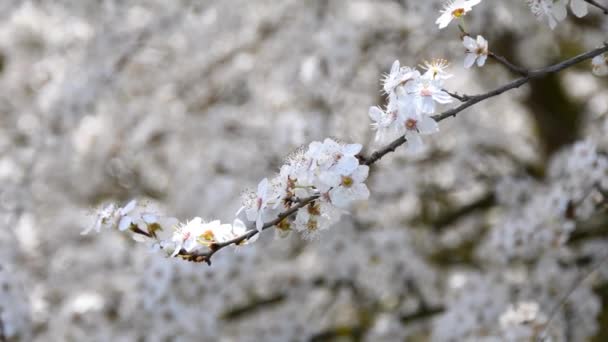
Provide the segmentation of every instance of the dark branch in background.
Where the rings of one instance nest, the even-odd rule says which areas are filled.
[[[481,94],[470,96],[462,96],[454,94],[449,94],[464,101],[457,107],[436,115],[432,117],[435,121],[439,122],[449,117],[454,117],[459,113],[467,108],[487,99],[497,96],[512,89],[517,88],[531,80],[539,78],[549,74],[555,73],[608,51],[608,43],[604,43],[604,46],[576,56],[556,64],[532,71],[526,72],[526,76],[522,77],[494,90]],[[179,251],[178,255],[187,261],[204,262],[210,265],[212,256],[218,251],[230,245],[238,245],[260,233],[255,229],[251,229],[242,235],[224,242],[211,244],[209,251],[202,253],[188,253],[184,250]],[[372,165],[387,154],[394,151],[406,142],[405,136],[401,136],[382,148],[374,152],[368,157],[359,156],[359,160],[362,165]],[[313,202],[319,198],[319,195],[315,195],[299,200],[295,206],[280,214],[273,220],[264,224],[262,230],[272,227],[280,223],[294,214],[300,209]]]
[[[602,10],[605,15],[608,15],[608,6],[603,5],[594,0],[583,0],[586,2]]]
[[[545,335],[552,321],[562,307],[564,306],[571,295],[583,282],[590,278],[591,275],[596,272],[599,268],[604,262],[608,261],[608,254],[603,257],[584,274],[584,276],[574,282],[566,293],[557,305],[553,309],[549,314],[547,322],[544,326],[543,330],[537,335],[536,342],[544,342],[547,338]]]
[[[445,213],[437,217],[431,224],[435,231],[439,231],[455,222],[461,218],[466,216],[481,209],[485,209],[491,207],[495,204],[496,200],[494,193],[490,192],[473,201],[463,206]]]

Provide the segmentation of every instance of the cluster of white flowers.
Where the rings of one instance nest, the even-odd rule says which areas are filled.
[[[300,201],[313,196],[318,196],[318,199],[306,205],[303,209],[299,210],[294,220],[286,218],[276,225],[280,233],[284,235],[293,229],[300,232],[307,238],[315,237],[319,231],[326,229],[338,220],[343,212],[353,201],[364,200],[369,197],[369,191],[364,182],[368,178],[369,166],[361,165],[357,156],[363,147],[359,144],[344,144],[328,138],[321,142],[312,142],[307,149],[295,152],[281,168],[279,174],[271,180],[264,179],[260,182],[256,193],[245,194],[244,206],[240,210],[245,212],[247,220],[255,222],[256,230],[260,231],[264,228],[264,222],[274,219],[282,212],[291,208]]]
[[[218,221],[203,223],[199,217],[180,225],[176,218],[162,216],[144,204],[138,205],[137,200],[132,200],[123,207],[118,207],[112,203],[100,209],[97,213],[97,217],[94,224],[81,234],[86,234],[93,230],[99,233],[102,228],[115,228],[121,231],[130,231],[134,233],[133,237],[136,241],[146,243],[152,250],[165,252],[174,256],[182,250],[191,253],[199,251],[200,247],[208,246],[212,243],[221,242],[235,237],[244,231],[242,222],[235,220],[234,225],[220,225]]]
[[[386,110],[376,106],[369,108],[369,116],[373,122],[372,127],[376,132],[375,140],[382,143],[404,135],[407,140],[407,145],[410,150],[418,150],[423,146],[421,136],[435,133],[439,131],[437,123],[431,116],[437,109],[437,103],[444,104],[452,102],[452,98],[443,88],[444,81],[453,75],[446,73],[447,61],[438,59],[425,63],[426,72],[421,75],[420,71],[409,67],[401,67],[398,59],[393,63],[390,73],[384,78],[383,88],[388,97]]]
[[[551,29],[555,28],[559,22],[565,19],[567,15],[567,6],[569,1],[571,12],[579,18],[585,16],[588,12],[587,3],[583,0],[528,0],[528,3],[533,14],[541,20],[546,17]]]
[[[586,140],[576,144],[553,160],[549,172],[550,184],[539,184],[529,180],[519,180],[526,185],[514,185],[511,179],[499,184],[497,191],[504,200],[517,202],[511,204],[503,202],[506,207],[514,204],[514,208],[506,212],[498,225],[489,233],[487,251],[491,251],[494,258],[507,261],[513,258],[534,259],[547,250],[559,248],[565,244],[576,227],[576,222],[585,220],[595,212],[599,201],[605,201],[604,194],[608,186],[608,158],[599,152],[593,142]]]
[[[275,225],[282,236],[294,229],[307,238],[312,238],[338,221],[345,209],[349,207],[353,201],[364,200],[369,197],[369,191],[364,182],[368,178],[369,166],[360,164],[357,156],[363,147],[359,144],[345,144],[328,138],[321,142],[312,142],[306,150],[301,150],[293,154],[277,176],[270,180],[264,178],[258,185],[256,193],[247,193],[244,197],[244,202],[232,224],[223,224],[218,220],[205,223],[199,216],[182,224],[172,217],[165,217],[147,209],[146,205],[139,206],[134,199],[121,208],[111,204],[99,210],[94,224],[82,233],[86,234],[92,230],[99,232],[102,228],[115,228],[121,231],[131,230],[136,241],[147,243],[152,250],[161,250],[172,256],[182,254],[186,256],[205,252],[222,243],[240,245],[255,241],[257,234],[247,237],[245,235],[252,232],[244,221],[250,221],[258,232],[266,228],[265,223],[276,218],[283,212],[290,209],[306,198],[317,197],[298,212],[295,218],[286,217]],[[241,237],[241,241],[232,241]]]

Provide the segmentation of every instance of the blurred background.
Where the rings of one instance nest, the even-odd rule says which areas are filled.
[[[608,252],[605,192],[584,185],[607,174],[579,167],[586,155],[605,162],[608,145],[608,80],[591,75],[589,61],[474,106],[440,124],[441,133],[425,138],[426,149],[416,156],[399,149],[372,167],[368,184],[372,196],[316,241],[306,241],[294,234],[282,240],[269,231],[253,246],[218,253],[212,267],[156,256],[118,231],[79,235],[92,223],[97,205],[136,198],[156,204],[164,213],[184,220],[196,216],[230,222],[240,205],[240,193],[277,172],[285,157],[301,146],[329,136],[363,144],[366,154],[375,148],[367,112],[370,106],[384,104],[380,80],[395,59],[413,67],[433,58],[449,59],[454,77],[445,82],[449,90],[470,95],[490,90],[518,77],[489,59],[483,68],[463,69],[464,50],[455,24],[440,32],[435,24],[441,1],[337,0],[117,1],[5,0],[0,3],[0,277],[0,338],[11,341],[392,341],[526,340],[544,330],[558,341],[604,341],[608,339],[608,262],[594,268]],[[545,66],[601,45],[608,30],[608,17],[593,7],[583,19],[570,15],[553,30],[533,16],[525,1],[484,1],[466,16],[468,32],[488,38],[490,50],[528,68]],[[546,204],[556,200],[561,214],[548,216]],[[508,319],[514,311],[523,323],[516,327]],[[533,312],[521,319],[521,303]],[[571,285],[585,278],[565,300]]]

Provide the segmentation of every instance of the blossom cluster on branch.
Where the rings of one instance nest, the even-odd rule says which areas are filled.
[[[453,76],[446,71],[450,64],[441,58],[423,64],[424,74],[415,68],[402,66],[397,59],[382,81],[388,104],[383,108],[376,106],[370,107],[371,127],[376,131],[375,142],[383,144],[390,143],[369,160],[361,155],[362,145],[342,143],[329,138],[321,142],[314,142],[290,155],[277,176],[261,180],[255,192],[246,192],[243,196],[243,204],[232,224],[222,224],[218,219],[207,223],[198,217],[180,224],[177,219],[146,211],[144,206],[137,207],[135,199],[120,209],[113,203],[101,209],[93,227],[84,231],[84,235],[92,229],[99,232],[102,226],[132,231],[137,241],[148,243],[153,250],[161,250],[168,255],[210,264],[212,255],[221,248],[248,244],[255,241],[264,229],[274,227],[280,236],[285,236],[292,230],[301,233],[306,239],[313,239],[337,222],[353,201],[365,200],[371,195],[365,183],[369,173],[369,165],[405,142],[411,152],[419,152],[423,145],[421,136],[439,132],[438,122],[446,117],[445,113],[435,116],[439,106],[449,104],[455,98],[465,103],[452,111],[451,115],[479,101],[499,94],[513,87],[472,97],[451,94],[445,90],[445,81]],[[509,69],[517,71],[522,70],[501,57],[490,53],[487,40],[480,35],[474,40],[466,33],[462,38],[465,49],[464,67],[469,68],[476,62],[481,68],[490,54]],[[536,71],[535,76],[559,71],[582,60],[592,59],[593,72],[602,76],[607,59],[603,54],[608,48],[606,44],[602,47],[555,66]],[[459,0],[446,3],[437,22],[440,28],[446,27],[452,19],[460,19],[481,1],[475,0]],[[544,213],[550,216],[556,210],[565,211],[564,203],[557,201],[557,209],[545,208]],[[542,2],[531,4],[533,13],[550,6]],[[581,4],[573,0],[572,6],[582,17]],[[535,75],[523,70],[523,84]],[[592,179],[601,178],[605,173],[605,168],[601,167]],[[498,235],[496,240],[503,244],[510,240]],[[558,233],[561,242],[568,233]],[[541,203],[556,203],[542,198]],[[501,229],[497,229],[494,234],[500,234]],[[556,238],[544,238],[552,241]]]

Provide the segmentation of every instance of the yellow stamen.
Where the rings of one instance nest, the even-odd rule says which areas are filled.
[[[209,241],[213,241],[214,239],[214,235],[212,231],[210,230],[206,230],[200,237],[204,240]]]
[[[459,18],[465,14],[465,12],[464,8],[459,8],[452,11],[452,16],[456,18]]]
[[[341,184],[346,187],[350,187],[354,182],[354,181],[351,177],[347,176],[342,176],[342,182]]]

